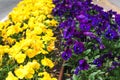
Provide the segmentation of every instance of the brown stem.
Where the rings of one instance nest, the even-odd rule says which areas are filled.
[[[64,67],[62,64],[62,67],[61,67],[59,75],[58,80],[62,80],[64,71]],[[63,61],[63,63],[64,65],[65,61]]]

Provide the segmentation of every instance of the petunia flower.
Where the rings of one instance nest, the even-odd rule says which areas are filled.
[[[85,59],[81,59],[83,60],[79,60],[79,66],[80,70],[88,70],[89,69],[89,65]]]
[[[105,37],[110,40],[116,39],[119,38],[117,31],[109,29],[105,32]]]
[[[74,44],[74,47],[73,47],[75,54],[81,54],[85,49],[84,44],[81,42],[76,41]]]
[[[64,60],[68,60],[72,55],[72,53],[71,48],[70,50],[69,48],[65,50],[61,55],[61,56]]]

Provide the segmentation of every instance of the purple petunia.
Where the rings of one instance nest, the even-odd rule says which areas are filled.
[[[79,66],[80,70],[88,70],[89,66],[89,65],[85,59],[81,59],[83,60],[79,60]]]
[[[105,37],[111,40],[119,38],[118,33],[114,30],[108,29],[105,34]]]
[[[63,31],[63,36],[65,39],[69,39],[73,36],[74,32],[74,28],[72,27],[66,27]]]
[[[90,66],[89,65],[85,59],[81,59],[83,60],[79,60],[79,64],[77,68],[75,69],[74,74],[78,75],[77,74],[80,72],[78,71],[84,70],[88,70]]]
[[[74,70],[74,74],[78,75],[79,71],[80,71],[79,66]]]
[[[73,47],[75,54],[81,54],[85,49],[84,44],[81,42],[76,41],[74,44],[74,47]]]
[[[83,31],[90,31],[91,27],[90,24],[80,24],[80,30]]]
[[[115,15],[115,19],[116,23],[120,26],[120,14],[116,14],[118,15]]]
[[[61,56],[64,60],[68,60],[72,55],[72,53],[71,48],[70,50],[69,48],[65,50],[61,55]]]
[[[104,59],[100,58],[98,58],[94,60],[93,63],[94,64],[98,66],[96,67],[101,67],[103,65]]]

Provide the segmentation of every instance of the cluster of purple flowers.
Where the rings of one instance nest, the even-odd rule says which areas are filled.
[[[100,57],[95,59],[93,63],[97,65],[97,67],[101,67],[103,65],[103,61],[104,63],[106,58],[114,60],[114,57],[112,53],[110,52],[111,53],[104,54],[100,56]]]
[[[88,70],[89,66],[86,60],[84,59],[80,60],[79,59],[79,64],[77,68],[75,69],[74,73],[77,75],[78,74],[80,70]]]
[[[58,16],[59,16],[59,22],[60,20],[59,29],[63,31],[62,32],[63,39],[64,39],[62,43],[64,47],[65,51],[63,51],[62,56],[63,59],[66,60],[67,60],[72,57],[73,52],[74,53],[77,55],[82,54],[85,50],[89,49],[86,45],[85,47],[85,43],[92,42],[94,39],[96,43],[94,43],[99,45],[97,48],[101,50],[108,48],[104,44],[102,40],[103,39],[105,39],[109,41],[115,41],[119,39],[120,37],[120,14],[118,14],[115,12],[111,10],[107,11],[104,11],[103,8],[97,5],[93,4],[92,0],[53,0],[53,1],[56,6],[53,10],[53,15]],[[105,58],[112,58],[112,54],[110,52],[109,54],[105,54],[98,58],[93,61],[93,64],[97,65],[97,67],[98,67],[102,66],[103,62],[104,62]],[[75,74],[79,74],[77,73],[81,70],[87,70],[89,67],[89,65],[85,59],[81,59],[80,61],[79,59],[79,64],[77,68],[75,70]]]

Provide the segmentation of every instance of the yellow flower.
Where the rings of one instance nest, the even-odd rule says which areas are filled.
[[[3,40],[5,44],[7,44],[11,45],[16,42],[16,40],[9,37],[5,37],[7,38],[3,38],[5,39]]]
[[[33,49],[27,49],[25,53],[29,58],[34,58],[32,57],[36,56],[36,52],[35,54]]]
[[[34,26],[34,33],[37,34],[41,34],[42,32],[42,28],[40,26],[36,26],[35,28]]]
[[[47,20],[43,22],[45,23],[49,26],[54,26],[55,28],[58,24],[59,23],[55,20],[54,19],[50,20]],[[48,15],[48,17],[49,17],[49,16]]]
[[[49,59],[45,57],[45,58],[41,60],[42,65],[47,66],[51,68],[55,67],[54,66],[53,62]]]
[[[9,46],[5,45],[7,46],[4,46],[0,45],[0,65],[2,65],[2,58],[4,54],[4,53],[8,53],[9,51]]]
[[[56,78],[52,78],[52,80],[58,80]]]
[[[8,74],[7,78],[5,79],[8,80],[18,80],[18,78],[14,76],[12,72],[10,71]]]
[[[42,76],[44,77],[39,79],[41,80],[58,80],[56,78],[52,78],[49,73],[45,72],[42,72],[38,74],[38,76]]]
[[[52,19],[51,21],[51,25],[56,27],[58,24],[58,22],[56,20]]]
[[[40,64],[35,60],[33,60],[32,63],[32,68],[38,70],[40,68]]]
[[[34,69],[30,66],[28,65],[27,64],[24,68],[25,71],[26,69],[27,73],[25,76],[26,79],[30,79],[33,78],[33,74],[35,73]]]
[[[46,16],[45,15],[42,15],[38,16],[38,21],[41,22],[45,20],[46,18]]]
[[[25,58],[26,58],[26,54],[24,54],[22,52],[18,53],[15,57],[15,61],[16,60],[18,64],[19,62],[19,64],[24,62]]]
[[[34,70],[38,70],[40,68],[40,64],[36,61],[38,60],[33,60],[32,62],[28,62],[27,65],[28,66],[34,69]]]
[[[20,79],[23,79],[28,72],[26,72],[28,71],[23,68],[25,67],[21,65],[20,68],[16,69],[15,70],[14,72],[16,76]]]
[[[53,41],[52,40],[48,46],[47,45],[47,50],[50,52],[55,49],[55,42]]]
[[[50,54],[45,50],[43,48],[40,52],[43,54]]]
[[[47,29],[46,34],[48,36],[53,36],[54,35],[51,29]]]
[[[24,66],[20,65],[20,67],[15,69],[15,71],[14,72],[16,76],[20,79],[26,78],[24,79],[29,79],[33,78],[34,72],[35,74],[35,70],[38,70],[40,68],[40,64],[35,60],[31,61],[33,62],[29,62],[25,65]]]

